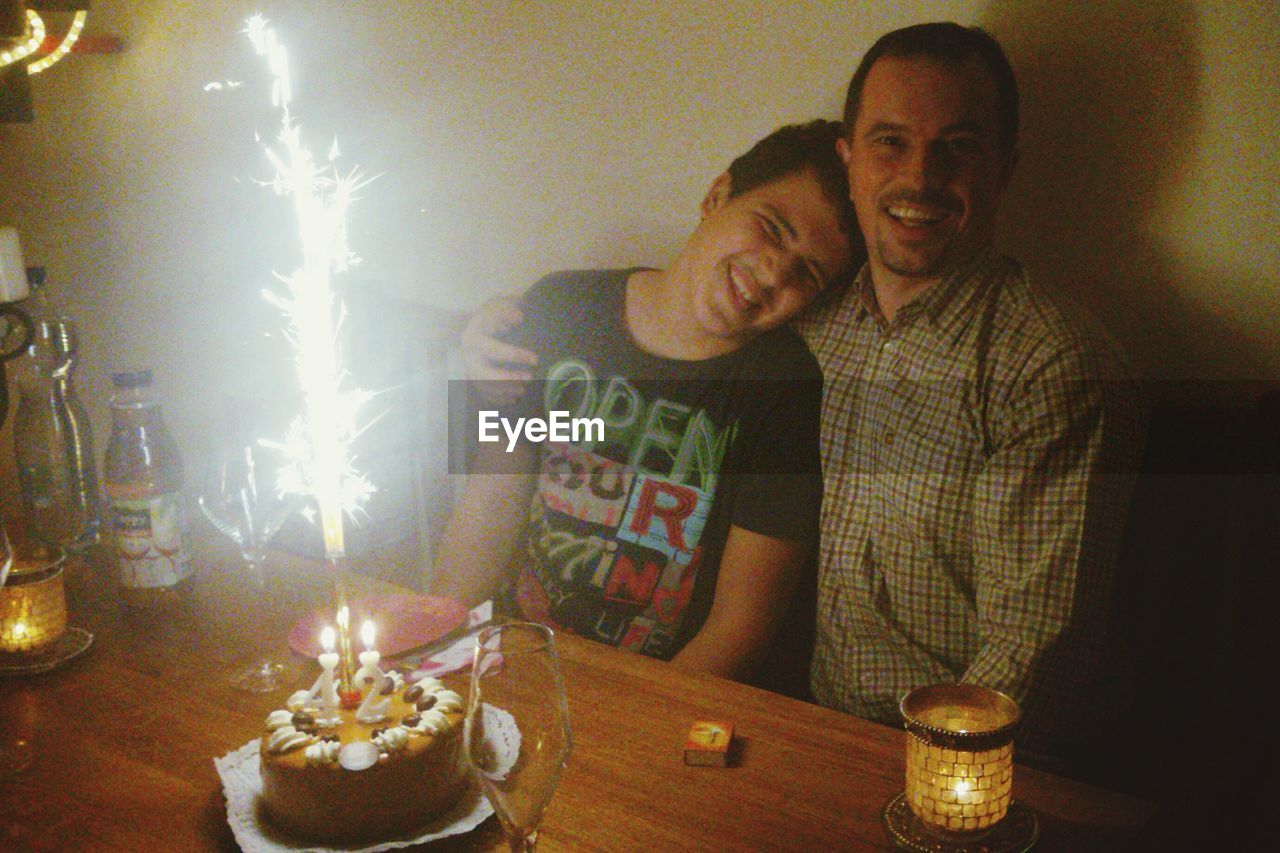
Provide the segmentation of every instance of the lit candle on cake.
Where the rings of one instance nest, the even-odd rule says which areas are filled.
[[[385,719],[390,705],[390,695],[383,695],[380,688],[384,677],[382,672],[377,666],[378,652],[369,650],[360,654],[362,666],[360,672],[364,672],[367,666],[373,678],[368,690],[356,713],[357,720],[364,723],[376,723]],[[373,634],[373,623],[366,621],[362,628],[362,637],[367,647],[372,646]]]
[[[321,645],[325,650],[317,659],[324,671],[310,691],[313,697],[318,695],[321,705],[321,716],[318,722],[330,725],[338,719],[338,697],[334,676],[334,672],[339,662],[339,655],[334,651],[335,633],[332,627],[326,626],[322,631],[320,637]]]
[[[376,629],[374,624],[370,619],[362,623],[361,637],[366,649],[358,655],[360,666],[355,676],[353,688],[359,690],[367,696],[366,690],[374,693],[380,684],[384,674],[379,667],[380,655],[374,648],[374,644]]]

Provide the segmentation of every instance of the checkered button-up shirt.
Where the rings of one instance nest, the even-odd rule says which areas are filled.
[[[1018,263],[988,251],[905,307],[887,325],[877,310],[867,267],[842,299],[814,313],[798,325],[825,371],[822,441],[825,480],[815,653],[810,684],[820,703],[896,725],[898,700],[913,687],[939,682],[968,681],[1001,690],[1022,703],[1024,723],[1019,743],[1035,751],[1056,752],[1081,721],[1113,710],[1125,677],[1113,620],[1114,563],[1145,433],[1144,401],[1113,341],[1081,314],[1031,287]]]

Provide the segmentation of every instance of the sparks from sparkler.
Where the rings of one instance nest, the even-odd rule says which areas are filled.
[[[339,358],[336,339],[345,311],[332,289],[331,276],[359,262],[347,244],[346,211],[364,183],[357,169],[343,176],[334,165],[338,153],[336,140],[330,150],[328,166],[317,165],[289,111],[292,97],[287,52],[262,15],[248,19],[245,30],[257,54],[265,58],[272,77],[272,105],[280,111],[281,124],[276,147],[264,145],[264,151],[276,174],[267,184],[278,195],[292,197],[302,249],[302,265],[290,275],[278,275],[287,292],[264,290],[264,297],[284,313],[305,409],[290,427],[281,447],[288,459],[278,484],[282,491],[313,496],[319,508],[326,555],[332,560],[344,554],[343,514],[356,511],[375,489],[356,469],[349,448],[360,431],[358,412],[372,395],[350,385]]]

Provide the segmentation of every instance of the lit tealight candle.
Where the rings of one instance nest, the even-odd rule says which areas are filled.
[[[980,833],[1003,821],[1011,802],[1013,733],[1021,714],[1015,702],[1003,694],[968,684],[943,684],[917,688],[903,699],[900,706],[909,736],[906,745],[906,799],[911,812],[931,830],[952,833]]]
[[[334,676],[334,672],[339,662],[339,655],[334,651],[335,633],[332,627],[326,626],[322,631],[320,637],[321,645],[325,650],[317,659],[323,671],[309,692],[313,698],[318,698],[321,704],[321,716],[317,721],[325,725],[337,723],[339,702]]]
[[[23,546],[22,552],[14,559],[11,573],[0,591],[0,652],[24,653],[37,651],[62,636],[66,629],[66,603],[62,573],[63,557],[62,552],[49,549],[31,549]]]

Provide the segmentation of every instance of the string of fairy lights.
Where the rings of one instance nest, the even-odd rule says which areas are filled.
[[[26,9],[29,36],[12,47],[0,52],[0,67],[25,60],[39,50],[47,35],[47,29],[43,19],[34,9]],[[45,55],[26,65],[28,74],[34,75],[48,68],[66,56],[73,48],[83,31],[87,17],[87,11],[79,10],[75,14],[67,33],[55,48]]]

